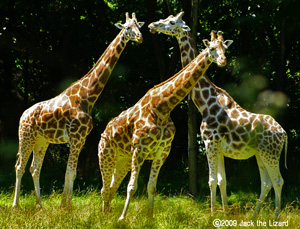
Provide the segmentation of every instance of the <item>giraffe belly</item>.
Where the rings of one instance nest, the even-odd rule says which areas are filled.
[[[68,134],[66,129],[64,130],[59,130],[53,131],[55,130],[38,131],[38,135],[45,139],[48,142],[54,144],[62,144],[69,143],[69,139]]]
[[[244,160],[249,158],[253,156],[257,153],[257,150],[252,148],[245,144],[235,145],[237,144],[233,144],[222,147],[221,146],[220,152],[226,157],[238,160]]]

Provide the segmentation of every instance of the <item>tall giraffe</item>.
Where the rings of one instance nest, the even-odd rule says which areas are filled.
[[[175,134],[175,127],[170,117],[170,113],[176,106],[187,95],[210,65],[214,61],[219,67],[226,66],[226,58],[224,54],[225,49],[231,44],[231,41],[224,41],[221,33],[219,30],[217,39],[213,31],[211,41],[203,40],[206,47],[191,63],[171,78],[149,90],[135,105],[124,111],[118,116],[109,122],[101,137],[98,154],[103,183],[103,187],[101,191],[103,202],[103,212],[110,210],[110,203],[117,189],[127,173],[131,168],[131,174],[129,183],[127,189],[127,196],[125,204],[120,220],[124,219],[131,199],[137,189],[137,181],[141,166],[145,160],[152,160],[149,182],[147,187],[149,202],[149,207],[148,214],[151,218],[153,214],[154,196],[156,189],[157,178],[161,167],[166,159],[170,151],[173,138]]]
[[[262,203],[273,185],[275,192],[275,206],[276,204],[275,217],[277,218],[280,212],[281,190],[283,183],[279,168],[280,155],[285,143],[285,162],[287,153],[287,135],[283,128],[270,116],[266,115],[251,113],[240,107],[226,91],[216,86],[204,75],[198,82],[191,92],[191,97],[200,112],[202,116],[202,123],[200,128],[202,137],[205,143],[206,150],[209,166],[209,184],[211,191],[211,206],[212,214],[215,210],[216,198],[216,186],[219,185],[221,193],[224,211],[227,210],[226,179],[224,163],[224,156],[234,159],[247,159],[255,154],[260,172],[261,182],[261,193],[254,214],[254,218],[258,212]],[[197,54],[195,43],[190,33],[190,29],[182,19],[183,11],[174,17],[172,15],[167,18],[150,24],[149,26],[151,33],[159,32],[176,37],[181,50],[181,60],[183,67],[192,61]]]
[[[121,31],[117,36],[110,44],[91,70],[83,77],[57,96],[49,100],[37,103],[25,111],[20,119],[19,130],[19,146],[18,157],[16,165],[16,181],[15,194],[13,206],[18,206],[21,182],[21,178],[25,171],[25,167],[30,156],[33,150],[33,158],[30,170],[34,183],[36,195],[36,204],[37,208],[41,208],[39,176],[41,168],[47,147],[50,143],[57,144],[69,143],[70,150],[65,177],[65,182],[61,205],[65,206],[67,200],[67,205],[71,205],[71,201],[73,189],[73,183],[76,177],[76,171],[78,158],[87,137],[93,127],[91,113],[94,104],[101,93],[113,69],[128,41],[132,40],[138,43],[142,43],[142,35],[139,30],[144,23],[137,21],[135,13],[132,14],[132,20],[127,12],[126,13],[126,20],[125,24],[115,24]]]

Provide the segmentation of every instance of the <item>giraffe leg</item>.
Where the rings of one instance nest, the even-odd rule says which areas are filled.
[[[167,147],[169,148],[162,153],[161,152],[161,157],[154,160],[153,160],[150,173],[149,180],[147,187],[148,197],[149,204],[148,213],[148,217],[151,218],[153,217],[154,200],[154,196],[156,191],[157,177],[158,179],[159,172],[166,159],[169,154],[170,150],[170,147]]]
[[[112,200],[121,183],[127,174],[130,170],[131,166],[131,159],[129,158],[122,158],[121,160],[119,159],[116,164],[115,170],[113,176],[110,187],[110,200]]]
[[[206,149],[208,162],[209,168],[209,185],[211,197],[211,212],[212,216],[215,212],[216,210],[216,196],[217,180],[218,162],[217,150],[211,145],[206,145]]]
[[[129,183],[127,187],[127,195],[124,208],[119,220],[120,221],[124,219],[127,213],[130,201],[132,197],[135,193],[137,189],[138,185],[138,177],[140,170],[141,167],[146,157],[146,154],[143,153],[140,145],[139,147],[135,147],[133,154],[132,165],[131,170],[131,174]]]
[[[71,138],[70,145],[70,151],[67,164],[67,168],[66,170],[64,188],[62,196],[61,207],[71,207],[71,203],[73,191],[73,187],[74,181],[76,177],[76,172],[78,160],[79,155],[83,147],[85,142],[85,138],[78,139],[74,138]]]
[[[101,173],[103,186],[101,190],[101,195],[103,203],[102,204],[102,208],[104,213],[108,212],[110,209],[110,204],[112,197],[110,187],[111,181],[112,183],[112,178],[115,167],[115,154],[108,144],[108,142],[103,138],[102,137],[99,143],[98,151],[99,165]]]
[[[36,196],[36,208],[42,209],[40,208],[42,208],[40,196],[40,181],[39,183],[40,173],[41,169],[45,154],[46,151],[49,144],[49,143],[42,139],[38,139],[34,147],[33,154],[33,158],[32,163],[30,169],[34,183]]]
[[[279,216],[281,208],[281,195],[282,187],[284,183],[284,181],[281,175],[279,167],[279,161],[280,157],[278,157],[274,165],[274,161],[271,161],[271,163],[269,162],[270,158],[266,159],[265,158],[261,158],[268,172],[270,178],[272,182],[273,187],[275,192],[275,219],[276,221]]]
[[[23,131],[19,131],[19,143],[18,158],[15,166],[16,174],[15,194],[14,197],[13,207],[18,207],[19,205],[19,198],[21,186],[21,181],[23,174],[24,174],[26,165],[35,145],[36,137],[35,137],[33,129],[29,126],[20,126],[20,130],[22,129]]]
[[[256,155],[256,157],[260,174],[261,182],[261,192],[257,205],[253,214],[253,219],[255,219],[260,210],[261,206],[269,192],[272,187],[272,182],[270,178],[267,170],[259,155]]]
[[[226,188],[226,177],[224,161],[224,156],[222,155],[218,155],[218,187],[219,185],[222,201],[223,207],[223,211],[226,213],[228,209],[227,193]]]

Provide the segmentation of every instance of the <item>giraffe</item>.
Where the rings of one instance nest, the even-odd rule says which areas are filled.
[[[286,168],[287,146],[287,135],[283,128],[269,115],[257,114],[249,112],[240,107],[228,93],[215,85],[204,75],[198,82],[191,92],[191,97],[202,116],[201,134],[205,144],[209,167],[209,184],[211,192],[211,210],[214,214],[216,203],[216,187],[218,183],[220,189],[224,212],[228,211],[227,210],[226,177],[224,163],[224,156],[234,159],[247,159],[255,155],[259,168],[261,180],[261,193],[253,214],[254,219],[261,208],[261,205],[273,185],[275,192],[275,218],[279,217],[281,198],[281,189],[284,182],[279,169],[279,162],[282,149],[285,143],[285,166]],[[149,27],[152,33],[159,32],[176,37],[181,51],[181,61],[183,67],[192,61],[198,53],[193,39],[190,33],[190,29],[182,19],[184,13],[182,12],[175,17],[171,15],[167,18],[150,24]]]
[[[153,216],[154,195],[156,190],[157,179],[160,169],[167,157],[171,148],[171,144],[175,134],[175,127],[170,117],[170,113],[176,106],[187,95],[210,65],[213,62],[222,67],[226,65],[226,58],[224,52],[232,42],[223,40],[222,32],[219,31],[216,36],[214,32],[211,33],[211,41],[203,40],[206,47],[197,57],[194,61],[172,77],[151,89],[133,106],[124,111],[118,116],[110,121],[101,136],[98,149],[99,163],[102,176],[103,186],[101,192],[103,203],[103,211],[106,212],[110,209],[110,203],[120,184],[130,169],[131,171],[130,180],[127,187],[127,195],[124,208],[119,220],[123,220],[125,218],[129,205],[131,199],[137,189],[137,181],[141,166],[145,160],[152,160],[152,164],[147,188],[149,203],[148,214],[149,218]]]
[[[71,202],[73,189],[73,183],[76,177],[76,171],[78,158],[87,137],[93,127],[91,113],[94,104],[101,93],[114,67],[126,45],[129,40],[142,43],[142,35],[139,30],[144,23],[137,21],[135,13],[132,14],[132,19],[127,12],[125,24],[117,23],[116,27],[122,30],[110,44],[91,70],[79,80],[74,83],[59,95],[49,100],[40,102],[27,109],[20,118],[19,131],[19,143],[18,158],[16,164],[16,180],[15,193],[13,207],[19,206],[19,198],[21,182],[21,178],[25,171],[25,167],[30,156],[33,150],[33,158],[30,170],[34,183],[36,198],[36,208],[42,208],[40,196],[40,186],[39,182],[40,172],[46,150],[49,144],[61,144],[68,143],[70,149],[65,178],[65,182],[62,197],[61,206],[71,206]]]

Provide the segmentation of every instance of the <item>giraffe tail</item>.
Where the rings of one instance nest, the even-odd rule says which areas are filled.
[[[288,141],[288,137],[286,133],[285,135],[285,168],[288,169],[287,166],[287,155]]]

